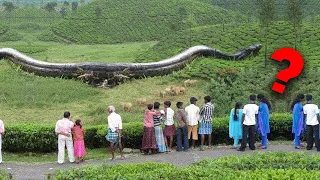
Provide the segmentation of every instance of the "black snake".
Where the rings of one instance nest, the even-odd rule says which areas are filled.
[[[261,44],[255,44],[238,51],[234,54],[228,55],[214,48],[202,45],[192,47],[175,56],[161,61],[148,63],[100,63],[94,62],[72,63],[50,63],[34,59],[14,49],[8,48],[0,48],[0,59],[5,58],[10,60],[15,64],[21,67],[23,70],[34,73],[41,76],[64,77],[78,77],[85,74],[91,74],[101,81],[106,79],[115,81],[113,80],[119,75],[124,77],[133,78],[149,76],[156,76],[169,74],[175,71],[183,68],[194,59],[199,56],[212,57],[220,59],[233,60],[241,60],[258,53],[262,46]]]

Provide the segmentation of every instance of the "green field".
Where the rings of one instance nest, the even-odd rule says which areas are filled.
[[[283,47],[296,47],[303,54],[305,61],[304,71],[298,80],[294,80],[290,82],[284,95],[280,96],[270,90],[276,75],[279,70],[287,68],[288,63],[279,63],[268,58],[264,60],[264,48],[259,55],[242,61],[230,61],[218,59],[199,57],[184,69],[167,76],[130,80],[124,84],[111,89],[95,88],[74,79],[39,77],[25,72],[5,60],[0,60],[0,116],[6,123],[31,122],[51,124],[61,117],[64,111],[71,111],[73,119],[80,118],[88,125],[106,124],[106,107],[111,104],[115,105],[125,122],[142,121],[144,108],[136,105],[135,98],[146,98],[148,102],[170,100],[174,102],[183,101],[187,106],[190,95],[198,97],[200,107],[203,103],[202,98],[208,94],[212,96],[217,107],[215,116],[225,116],[236,101],[240,100],[246,102],[248,93],[257,93],[262,92],[271,98],[275,112],[287,112],[289,104],[297,92],[315,94],[315,102],[320,102],[318,97],[320,86],[310,82],[317,82],[320,54],[320,32],[318,23],[310,21],[310,17],[306,16],[296,45],[292,25],[283,20],[275,22],[270,28],[270,32],[267,37],[268,41],[267,58],[277,49]],[[147,2],[143,0],[123,2],[124,1],[107,1],[97,0],[80,7],[76,12],[70,13],[64,18],[57,12],[48,12],[43,9],[32,7],[22,7],[11,12],[0,11],[0,47],[10,47],[18,50],[34,58],[48,62],[104,62],[108,63],[119,62],[148,62],[159,61],[175,55],[192,46],[201,44],[213,47],[230,54],[253,44],[262,43],[265,47],[265,39],[257,21],[247,21],[246,10],[250,10],[249,6],[241,6],[240,10],[235,10],[233,6],[225,10],[218,1],[212,4],[204,0],[195,1],[185,0],[180,0],[161,2],[157,0]],[[196,87],[189,87],[186,94],[179,96],[170,96],[160,99],[159,92],[168,87],[181,85],[188,78],[201,80]],[[131,102],[134,106],[131,112],[124,112],[120,106],[120,102]],[[308,6],[310,10],[316,11],[317,7]],[[101,14],[97,13],[100,6],[102,9]],[[234,70],[234,74],[225,73]]]
[[[70,79],[50,78],[40,77],[26,73],[18,69],[14,69],[5,61],[0,61],[0,79],[1,83],[0,90],[0,105],[1,111],[0,116],[7,123],[39,123],[52,124],[58,119],[62,117],[64,111],[70,111],[73,119],[81,118],[85,124],[89,125],[98,124],[106,124],[106,109],[108,105],[115,105],[119,112],[123,117],[123,122],[138,121],[143,121],[143,112],[145,107],[136,106],[135,98],[146,98],[150,103],[156,100],[162,102],[167,99],[174,101],[181,100],[186,102],[191,95],[199,97],[204,97],[204,90],[205,84],[201,82],[198,87],[188,90],[186,94],[178,97],[174,96],[164,99],[160,98],[159,92],[163,89],[172,85],[183,84],[182,80],[167,76],[163,77],[148,78],[137,80],[133,80],[123,85],[110,89],[94,88],[81,82]],[[125,112],[121,109],[120,102],[131,102],[134,106],[131,112]],[[128,96],[128,91],[131,94]]]
[[[17,42],[0,42],[0,47],[7,47],[14,48],[31,56],[32,57],[43,61],[50,62],[64,63],[69,62],[106,62],[110,63],[119,62],[134,62],[135,58],[138,54],[143,53],[158,42],[153,41],[149,42],[137,42],[122,44],[114,44],[110,45],[106,44],[102,45],[92,45],[64,44],[52,42],[45,43],[40,41],[36,41],[31,43]]]

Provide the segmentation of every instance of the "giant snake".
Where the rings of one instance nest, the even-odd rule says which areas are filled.
[[[224,53],[217,49],[202,45],[195,46],[188,49],[173,57],[156,62],[144,63],[101,63],[93,62],[71,63],[51,63],[37,60],[11,48],[0,48],[0,57],[1,59],[5,58],[11,60],[14,64],[19,66],[24,70],[41,76],[64,77],[78,77],[85,74],[91,74],[101,81],[106,79],[110,81],[115,81],[115,78],[119,75],[130,78],[135,78],[149,76],[154,76],[165,75],[181,69],[197,57],[202,56],[228,60],[242,60],[250,56],[257,54],[262,47],[262,44],[255,44],[229,55]]]

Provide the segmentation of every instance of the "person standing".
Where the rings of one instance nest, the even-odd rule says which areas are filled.
[[[67,148],[69,160],[71,163],[75,162],[74,152],[73,143],[71,132],[72,127],[73,129],[74,124],[70,119],[69,121],[70,116],[70,112],[65,112],[64,114],[64,118],[60,120],[58,120],[56,124],[55,131],[58,136],[58,164],[63,164],[64,162],[65,145]]]
[[[0,120],[0,163],[2,163],[2,136],[5,132],[4,124],[2,120]]]
[[[83,124],[81,120],[76,120],[73,128],[72,128],[74,140],[74,154],[77,158],[76,163],[79,163],[84,161],[83,157],[84,157],[85,154],[86,156],[86,152],[84,140],[84,134],[85,132],[82,126]]]
[[[157,149],[157,145],[155,135],[154,125],[154,121],[153,116],[157,115],[157,113],[153,111],[153,105],[148,103],[147,108],[145,111],[144,122],[144,127],[142,143],[142,147],[141,150],[145,153],[143,154],[148,154],[155,153]]]
[[[115,112],[115,107],[113,106],[109,106],[108,109],[109,116],[108,117],[108,132],[106,138],[110,143],[110,148],[112,155],[112,156],[111,160],[115,160],[115,144],[117,143],[119,147],[121,158],[121,159],[125,159],[124,158],[122,150],[121,138],[122,128],[122,120],[120,115]]]
[[[154,109],[156,113],[157,114],[153,116],[155,132],[155,136],[157,144],[158,152],[162,152],[161,153],[166,151],[166,146],[164,141],[164,137],[161,125],[160,120],[162,117],[162,116],[159,110],[160,106],[160,103],[158,102],[154,102]]]
[[[306,101],[307,101],[306,105],[303,106],[303,111],[306,116],[306,120],[307,138],[307,145],[306,149],[310,151],[313,147],[314,141],[315,139],[315,144],[318,152],[319,150],[320,152],[319,135],[319,122],[320,118],[319,114],[319,110],[318,106],[312,103],[312,95],[308,95],[310,94],[306,95]]]
[[[198,122],[200,119],[200,111],[199,107],[196,106],[197,99],[195,97],[191,97],[190,100],[190,102],[191,104],[185,108],[186,115],[187,119],[188,129],[188,139],[190,139],[192,134],[192,142],[191,149],[194,149],[195,145],[195,141],[198,140]]]
[[[204,146],[205,135],[208,135],[208,148],[211,148],[211,143],[212,125],[212,119],[214,110],[214,106],[211,102],[211,97],[209,96],[205,96],[204,98],[205,102],[204,106],[200,109],[200,112],[199,112],[202,117],[201,117],[199,129],[199,133],[201,136],[201,144],[200,151],[204,151],[203,144]]]
[[[294,138],[294,143],[295,149],[301,149],[301,144],[300,140],[301,134],[303,134],[305,130],[305,125],[303,108],[302,101],[304,101],[305,96],[303,94],[299,94],[296,98],[291,104],[292,116],[293,121],[292,122],[292,133],[294,134],[295,140]]]
[[[249,147],[251,150],[255,150],[256,149],[255,145],[256,129],[256,121],[259,109],[259,108],[255,103],[256,97],[257,96],[253,94],[249,96],[250,103],[245,105],[243,109],[242,121],[241,125],[242,123],[243,130],[241,147],[237,150],[240,151],[245,151],[245,150],[247,143],[248,135],[249,137]]]
[[[232,148],[235,149],[237,148],[239,143],[239,139],[242,139],[242,124],[241,126],[243,112],[242,108],[241,110],[242,104],[241,102],[237,102],[235,105],[235,108],[232,109],[230,113],[229,124],[229,137],[234,139],[234,143]]]
[[[174,119],[174,111],[170,108],[171,104],[171,102],[169,101],[165,101],[164,104],[164,109],[161,113],[162,115],[163,113],[165,117],[164,122],[165,126],[164,130],[165,142],[167,149],[168,152],[171,152],[172,149],[173,137],[175,134],[176,128],[175,130]],[[168,137],[169,139],[169,144],[168,141]]]
[[[182,141],[183,141],[183,145],[184,149],[183,149],[184,151],[188,151],[189,147],[188,136],[188,128],[187,123],[186,114],[183,108],[183,102],[177,102],[176,107],[177,105],[178,110],[176,110],[175,114],[178,125],[177,132],[177,151],[180,152],[182,151]]]
[[[257,97],[259,102],[260,102],[258,115],[258,119],[257,128],[258,132],[261,136],[262,140],[261,145],[259,148],[260,149],[266,149],[267,147],[268,140],[267,138],[267,134],[270,133],[269,118],[269,113],[271,109],[271,107],[270,103],[266,97],[265,99],[265,96],[261,94],[258,94]]]

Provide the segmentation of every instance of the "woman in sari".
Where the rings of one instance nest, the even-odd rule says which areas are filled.
[[[241,102],[237,102],[235,105],[235,108],[232,109],[230,113],[229,124],[229,137],[234,139],[234,143],[232,148],[235,149],[237,148],[239,143],[239,139],[242,139],[242,124],[241,126],[243,111],[244,110],[240,109],[242,107],[242,103]]]
[[[291,105],[291,109],[293,114],[292,116],[293,120],[292,127],[292,133],[293,133],[295,137],[294,144],[296,149],[301,149],[301,145],[300,138],[301,134],[304,132],[305,128],[304,116],[303,109],[302,101],[303,101],[305,97],[303,94],[299,94],[296,98]]]
[[[268,143],[267,134],[270,133],[269,118],[269,111],[271,110],[271,106],[269,102],[265,97],[264,95],[260,94],[257,95],[257,96],[259,103],[260,101],[259,108],[258,116],[257,129],[258,132],[261,136],[262,139],[261,146],[258,148],[262,149],[266,149]]]

